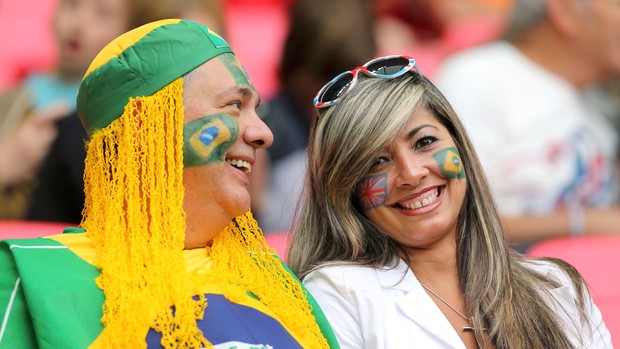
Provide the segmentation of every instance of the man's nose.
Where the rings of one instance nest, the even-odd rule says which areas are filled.
[[[273,134],[269,128],[260,118],[254,111],[253,114],[250,118],[250,121],[245,131],[243,136],[246,143],[251,144],[257,149],[260,148],[266,148],[270,146],[273,142]]]

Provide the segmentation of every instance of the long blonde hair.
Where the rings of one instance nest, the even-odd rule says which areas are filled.
[[[533,271],[524,257],[508,247],[490,190],[474,149],[460,121],[444,96],[430,81],[417,74],[406,74],[396,79],[360,78],[357,84],[336,104],[320,111],[313,127],[308,152],[308,170],[288,258],[292,270],[302,278],[314,269],[327,264],[344,263],[372,266],[388,266],[401,247],[369,221],[358,207],[354,198],[354,187],[369,170],[373,162],[388,146],[416,112],[423,108],[428,109],[449,132],[461,156],[468,182],[465,198],[458,218],[457,245],[457,263],[461,287],[468,312],[472,315],[474,327],[488,329],[487,333],[495,348],[573,348],[556,315],[539,292],[560,286],[556,282]],[[558,262],[574,282],[578,295],[587,292],[577,272],[567,264]],[[480,344],[487,342],[481,331],[475,334]],[[578,302],[583,313],[583,297]]]

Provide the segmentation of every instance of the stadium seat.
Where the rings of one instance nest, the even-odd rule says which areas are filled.
[[[269,246],[275,249],[277,254],[279,255],[281,260],[286,263],[286,253],[288,245],[287,244],[287,238],[288,232],[284,231],[278,231],[274,232],[270,232],[264,234],[266,240]]]
[[[527,251],[527,255],[534,257],[552,257],[561,259],[573,265],[582,275],[588,284],[593,298],[601,312],[606,325],[611,334],[614,347],[620,348],[620,273],[617,268],[620,264],[620,236],[584,236],[582,237],[569,237],[555,238],[542,241],[534,245]]]
[[[70,226],[76,226],[75,224],[54,222],[32,221],[8,220],[0,220],[0,240],[9,239],[35,238],[38,237],[60,234],[66,228]]]

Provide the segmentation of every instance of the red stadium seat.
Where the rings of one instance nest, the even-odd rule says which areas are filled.
[[[75,224],[54,222],[32,221],[4,220],[0,220],[0,240],[9,239],[35,238],[38,237],[60,234],[66,228],[70,226],[76,226]]]
[[[225,7],[226,39],[242,62],[253,84],[263,100],[268,100],[276,94],[280,84],[277,72],[288,26],[288,7],[291,0],[226,0]]]
[[[0,4],[0,62],[0,93],[16,84],[29,74],[33,72],[49,71],[53,67],[56,55],[56,46],[52,32],[52,16],[59,0],[2,0]]]
[[[527,255],[534,257],[553,257],[561,259],[573,265],[582,275],[588,284],[593,298],[602,313],[605,323],[611,334],[614,347],[620,348],[620,273],[617,268],[620,264],[620,236],[585,236],[581,237],[568,237],[548,239],[538,243],[528,250]]]
[[[269,246],[275,249],[277,254],[279,255],[281,260],[286,263],[286,251],[288,246],[287,242],[287,238],[288,232],[284,231],[279,231],[275,232],[272,232],[264,234],[266,240]]]

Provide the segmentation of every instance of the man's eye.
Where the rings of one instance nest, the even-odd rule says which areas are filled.
[[[232,106],[238,109],[241,109],[241,102],[239,101],[235,101],[230,103],[227,105]]]

